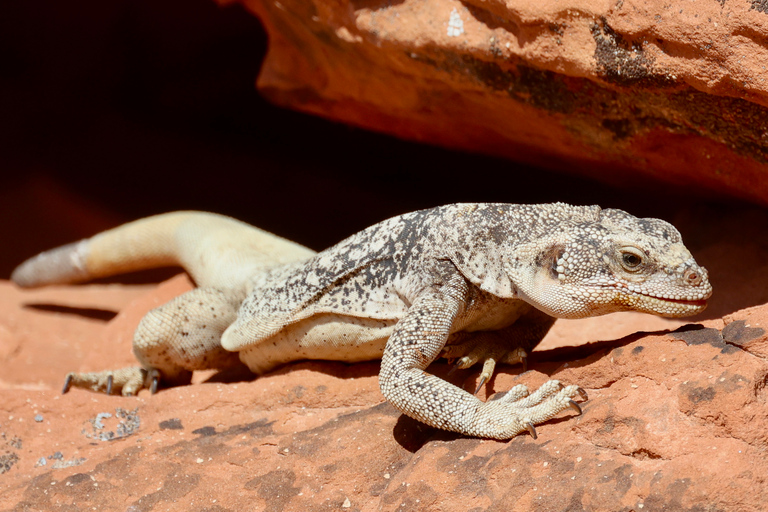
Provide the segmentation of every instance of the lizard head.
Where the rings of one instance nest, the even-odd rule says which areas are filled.
[[[544,245],[539,245],[534,264],[522,276],[519,268],[506,267],[517,274],[516,282],[520,296],[538,308],[553,316],[563,318],[577,318],[621,311],[638,311],[670,317],[690,316],[704,310],[712,291],[706,270],[698,265],[683,243],[679,232],[671,224],[658,219],[638,218],[620,210],[601,210],[596,220],[571,224],[553,236],[546,237]]]

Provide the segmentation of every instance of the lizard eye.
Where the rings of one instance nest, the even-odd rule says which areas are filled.
[[[643,262],[643,254],[638,250],[634,248],[630,247],[626,247],[621,249],[620,254],[622,266],[629,271],[636,271],[642,266]]]
[[[638,266],[641,262],[641,258],[634,254],[630,253],[624,253],[622,256],[624,264],[629,267],[634,267]]]

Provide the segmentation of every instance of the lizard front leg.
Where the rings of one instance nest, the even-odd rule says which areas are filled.
[[[424,371],[433,360],[438,357],[450,333],[452,325],[463,309],[466,288],[457,287],[428,292],[416,299],[387,342],[383,356],[379,380],[382,393],[394,406],[405,414],[434,427],[472,436],[501,439],[507,439],[527,430],[535,437],[534,425],[547,421],[568,407],[581,411],[572,398],[584,392],[576,386],[561,387],[557,381],[550,381],[528,397],[525,388],[517,387],[499,399],[483,402],[466,391]]]
[[[173,385],[188,383],[194,370],[215,369],[225,369],[239,364],[238,354],[224,350],[220,342],[222,333],[236,318],[239,301],[232,297],[237,295],[211,288],[197,288],[149,312],[141,321],[134,335],[133,351],[142,366],[89,373],[71,373],[67,376],[64,393],[72,386],[110,394],[134,395],[147,386],[154,392],[160,381]]]

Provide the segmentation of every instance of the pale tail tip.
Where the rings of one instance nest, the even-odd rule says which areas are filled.
[[[23,262],[11,273],[11,281],[20,287],[29,288],[47,285],[71,283],[85,280],[89,277],[85,267],[85,262],[87,251],[87,240],[65,245],[39,254]]]
[[[31,265],[31,260],[28,260],[23,263],[14,269],[9,279],[18,286],[24,288],[35,287],[35,282],[33,269],[33,265]]]

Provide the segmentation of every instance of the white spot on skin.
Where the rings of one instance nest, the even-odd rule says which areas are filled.
[[[447,33],[448,37],[456,37],[464,34],[463,22],[456,8],[451,11],[448,24]]]

